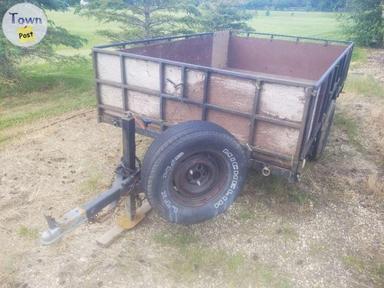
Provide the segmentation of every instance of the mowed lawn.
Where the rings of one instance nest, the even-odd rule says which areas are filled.
[[[311,37],[338,40],[345,40],[345,37],[342,32],[342,27],[339,14],[335,13],[313,12],[291,12],[271,11],[269,16],[266,15],[266,11],[252,12],[255,13],[255,17],[250,22],[251,26],[258,32],[267,32],[279,34]]]
[[[94,46],[100,44],[107,43],[109,40],[102,36],[97,33],[98,30],[103,30],[118,31],[119,29],[118,24],[110,23],[105,23],[98,20],[94,18],[91,18],[79,15],[72,10],[64,12],[50,11],[47,12],[47,16],[49,19],[54,21],[56,25],[63,27],[73,34],[81,37],[87,39],[87,43],[83,47],[79,49],[75,49],[66,47],[58,47],[57,50],[60,54],[66,55],[70,55],[79,54],[85,56],[90,55],[91,49]]]
[[[47,17],[58,25],[63,27],[73,34],[78,35],[88,40],[87,44],[80,49],[76,49],[59,46],[57,50],[60,54],[69,56],[80,55],[85,60],[68,63],[61,62],[51,63],[44,63],[24,64],[19,81],[11,88],[0,87],[0,144],[22,133],[19,128],[43,118],[47,118],[59,115],[69,111],[94,106],[95,100],[92,76],[92,66],[90,58],[91,48],[98,44],[106,43],[110,41],[96,32],[101,29],[118,31],[119,27],[117,23],[102,23],[95,19],[80,16],[71,10],[64,12],[48,12]],[[270,16],[266,16],[266,11],[251,11],[255,16],[249,23],[259,32],[268,32],[284,34],[342,39],[341,26],[336,13],[300,12],[281,12],[271,11]]]

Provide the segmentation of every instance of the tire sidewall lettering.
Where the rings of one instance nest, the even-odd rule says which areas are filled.
[[[235,155],[231,152],[229,148],[224,148],[222,151],[226,156],[230,163],[232,170],[232,179],[228,189],[223,196],[221,196],[219,200],[214,203],[214,207],[215,209],[219,209],[223,208],[226,209],[227,207],[228,200],[232,199],[232,197],[235,193],[236,189],[238,188],[239,174],[239,166],[238,161]],[[231,203],[231,201],[228,202]]]
[[[162,177],[164,180],[167,179],[168,175],[174,166],[175,166],[177,162],[181,157],[185,155],[185,153],[183,152],[178,153],[171,161],[170,164],[166,167]]]

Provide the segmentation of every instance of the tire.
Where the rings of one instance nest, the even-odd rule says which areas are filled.
[[[144,158],[141,176],[142,184],[149,202],[154,209],[169,222],[181,224],[193,224],[210,219],[227,210],[236,198],[242,189],[245,181],[248,167],[247,162],[247,156],[244,149],[232,135],[220,126],[209,122],[199,121],[190,121],[172,127],[168,129],[153,141]]]
[[[323,156],[325,148],[328,142],[329,136],[334,119],[336,105],[336,101],[332,100],[326,116],[325,115],[326,118],[317,138],[317,139],[312,148],[312,150],[309,156],[308,157],[309,160],[314,161],[318,160]]]

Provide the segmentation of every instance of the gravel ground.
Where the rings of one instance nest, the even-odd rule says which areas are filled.
[[[384,198],[383,183],[384,169],[378,160],[382,155],[371,145],[370,134],[361,131],[363,149],[353,144],[346,130],[342,126],[333,129],[325,157],[316,163],[310,163],[305,167],[302,183],[293,185],[276,178],[263,178],[251,171],[245,191],[227,213],[205,223],[186,227],[168,224],[152,212],[140,226],[121,237],[110,248],[100,248],[94,241],[113,224],[113,219],[84,225],[53,246],[43,247],[38,244],[38,233],[45,228],[43,213],[58,215],[76,206],[110,185],[114,168],[120,157],[120,130],[104,124],[97,124],[95,111],[80,111],[28,126],[27,131],[32,131],[0,148],[0,287],[307,287],[384,287]],[[337,110],[338,114],[353,110],[353,95],[343,94]],[[151,140],[138,137],[138,154],[142,156]],[[376,74],[383,70],[384,64],[378,60],[368,63]],[[360,98],[359,103],[364,111],[369,110],[371,103]]]

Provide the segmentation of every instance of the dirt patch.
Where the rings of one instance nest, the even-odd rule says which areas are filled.
[[[38,245],[38,233],[45,228],[43,213],[58,215],[78,205],[107,187],[112,181],[114,169],[120,158],[121,130],[104,124],[97,124],[95,111],[81,111],[73,117],[65,116],[52,120],[56,125],[41,123],[28,128],[28,133],[0,148],[0,282],[2,287],[223,287],[384,287],[384,208],[382,199],[383,168],[377,160],[381,152],[369,140],[377,137],[365,131],[370,120],[364,117],[374,105],[369,99],[346,93],[339,100],[337,114],[359,122],[356,132],[358,145],[352,140],[349,127],[336,122],[324,159],[307,165],[301,184],[291,185],[279,178],[264,178],[251,171],[245,190],[228,213],[205,223],[186,227],[168,224],[153,213],[136,229],[126,234],[107,249],[99,248],[94,240],[109,228],[113,221],[109,219],[102,223],[87,224],[75,231],[58,244],[48,247]],[[142,158],[151,140],[138,136],[138,153]],[[373,61],[366,70],[378,71],[384,67]],[[351,110],[356,104],[357,99],[363,110]]]

